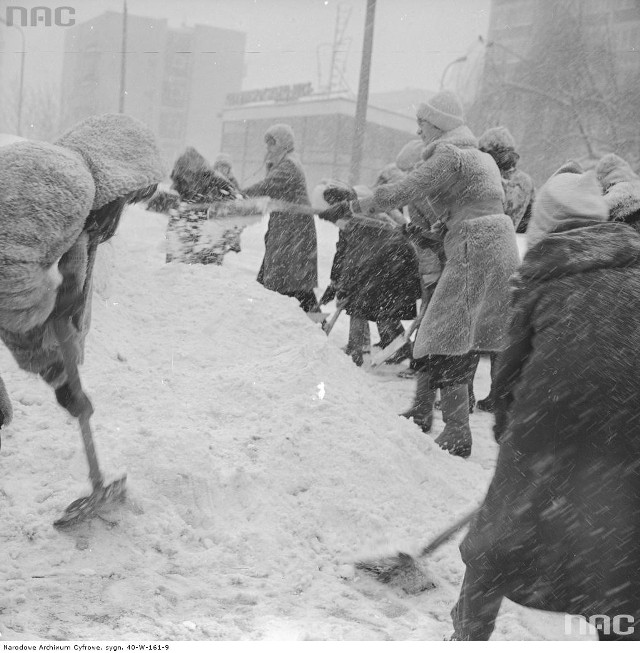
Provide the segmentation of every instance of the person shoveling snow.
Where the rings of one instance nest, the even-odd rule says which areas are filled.
[[[127,116],[107,114],[88,118],[71,129],[53,144],[31,141],[15,142],[0,148],[0,243],[3,255],[0,261],[0,337],[22,369],[39,375],[54,388],[57,402],[79,420],[89,464],[93,494],[71,504],[58,525],[70,524],[87,516],[99,505],[123,493],[124,477],[106,487],[97,462],[89,422],[93,408],[80,383],[77,366],[83,362],[84,341],[90,325],[93,268],[98,245],[113,237],[125,204],[149,197],[163,176],[163,167],[153,134],[142,123]],[[0,422],[8,424],[12,416],[11,405],[3,383],[0,387]]]

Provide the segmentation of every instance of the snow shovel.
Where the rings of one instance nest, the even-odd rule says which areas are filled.
[[[409,342],[412,335],[418,329],[426,311],[426,305],[424,309],[421,307],[420,313],[412,322],[408,331],[398,336],[388,345],[383,349],[372,356],[371,363],[371,367],[375,367],[382,364]]]
[[[438,549],[469,523],[480,509],[476,509],[461,518],[427,544],[415,558],[407,553],[399,552],[395,555],[386,556],[381,558],[355,562],[355,567],[371,575],[381,582],[399,587],[407,594],[416,594],[435,587],[434,583],[431,581],[419,561],[427,557]]]
[[[93,517],[100,508],[124,498],[126,490],[126,474],[106,486],[98,461],[89,420],[90,412],[85,411],[78,418],[89,468],[89,477],[93,487],[91,494],[80,498],[69,504],[60,518],[54,522],[54,527],[68,527],[86,519]],[[75,396],[83,395],[76,359],[75,346],[72,339],[73,335],[70,319],[55,319],[53,324],[56,337],[60,345],[70,388]]]

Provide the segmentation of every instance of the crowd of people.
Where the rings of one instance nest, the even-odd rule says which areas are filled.
[[[473,406],[473,382],[480,354],[491,356],[491,392],[478,406],[494,413],[499,453],[494,478],[461,546],[466,571],[458,601],[453,610],[454,640],[489,639],[503,598],[540,609],[628,620],[624,633],[599,630],[601,639],[640,639],[640,326],[640,179],[629,164],[614,153],[603,156],[592,171],[567,161],[536,192],[531,178],[519,169],[515,141],[505,126],[490,128],[477,139],[467,125],[460,100],[445,90],[417,107],[418,138],[407,144],[371,187],[352,187],[338,180],[325,181],[312,193],[319,217],[340,229],[328,292],[318,301],[317,239],[304,170],[295,150],[295,136],[289,125],[275,124],[265,132],[265,179],[244,188],[236,181],[229,158],[222,153],[211,165],[195,148],[188,148],[173,165],[171,191],[151,199],[170,212],[168,230],[184,262],[222,264],[226,252],[240,249],[239,228],[203,245],[203,230],[211,203],[264,196],[282,202],[282,208],[271,212],[258,281],[269,290],[295,298],[310,315],[334,298],[351,319],[346,351],[358,365],[370,344],[369,322],[376,322],[382,349],[404,333],[402,321],[417,320],[416,338],[407,352],[416,386],[414,405],[403,415],[429,434],[437,391],[445,427],[434,442],[451,454],[467,459],[474,445],[468,415]],[[23,368],[39,374],[54,387],[57,401],[75,417],[90,415],[92,408],[78,383],[70,383],[89,325],[92,265],[97,245],[113,235],[125,205],[150,195],[164,175],[153,136],[142,124],[124,116],[107,116],[86,120],[53,145],[20,143],[2,148],[2,186],[11,190],[0,208],[15,221],[3,221],[0,234],[5,245],[0,293],[0,336]],[[45,177],[52,169],[65,170],[66,180],[53,196],[33,175],[34,165]],[[12,420],[11,401],[0,378],[0,426]],[[72,366],[61,356],[65,338],[74,341],[78,358]],[[528,250],[521,261],[515,233],[524,233]],[[41,215],[48,216],[47,233],[41,232]]]
[[[455,95],[443,91],[417,107],[418,135],[381,174],[372,188],[352,188],[340,181],[327,181],[313,194],[325,202],[318,216],[340,227],[330,286],[321,303],[334,297],[351,318],[347,351],[359,365],[369,344],[369,321],[377,323],[382,348],[403,332],[401,321],[416,319],[420,301],[420,324],[410,354],[416,389],[414,404],[405,414],[426,433],[431,430],[437,389],[445,426],[435,443],[452,454],[465,458],[471,454],[470,397],[480,354],[490,355],[492,391],[478,406],[495,414],[495,436],[500,448],[496,471],[484,502],[474,518],[460,549],[467,568],[458,601],[452,612],[455,640],[489,639],[503,598],[531,607],[597,618],[599,639],[640,639],[640,386],[638,333],[640,296],[640,180],[626,161],[614,154],[605,155],[589,172],[570,160],[536,192],[531,178],[519,168],[514,138],[504,126],[490,128],[477,139],[465,123],[462,106]],[[314,223],[278,214],[267,231],[265,260],[258,279],[266,287],[298,298],[305,311],[317,310],[311,294],[316,278]],[[279,124],[266,133],[268,169],[265,180],[243,191],[308,205],[304,173],[294,153],[293,132]],[[515,233],[526,234],[527,252],[521,262]],[[608,625],[624,617],[626,628],[611,631]]]

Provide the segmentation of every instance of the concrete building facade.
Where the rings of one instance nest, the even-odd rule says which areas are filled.
[[[178,28],[169,27],[167,20],[128,15],[127,32],[124,112],[145,122],[156,133],[165,159],[169,166],[187,145],[195,146],[205,157],[214,158],[220,150],[221,117],[227,95],[240,90],[244,71],[245,33],[203,25]],[[61,103],[64,128],[92,114],[118,111],[121,78],[123,14],[114,12],[107,12],[91,20],[70,28],[66,36]]]
[[[325,177],[348,181],[352,149],[356,104],[354,100],[342,97],[309,96],[290,102],[266,102],[227,107],[223,114],[222,137],[222,150],[231,156],[236,175],[243,186],[260,180],[266,174],[263,163],[265,152],[264,134],[268,127],[277,123],[287,123],[293,128],[296,139],[296,150],[305,169],[309,190]],[[371,185],[383,167],[394,162],[399,151],[405,144],[416,137],[416,121],[409,116],[369,106],[367,116],[360,183]]]

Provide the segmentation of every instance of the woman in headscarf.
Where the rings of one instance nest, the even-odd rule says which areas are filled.
[[[317,285],[317,238],[313,217],[296,212],[275,211],[270,214],[268,229],[265,236],[265,254],[257,279],[265,288],[297,299],[305,312],[318,312],[318,305],[314,290]],[[270,127],[265,134],[266,153],[265,160],[267,174],[264,180],[240,191],[243,195],[251,197],[265,196],[277,200],[309,206],[305,174],[295,150],[293,129],[287,124],[277,124]]]

